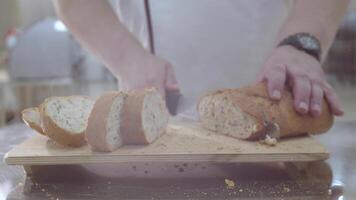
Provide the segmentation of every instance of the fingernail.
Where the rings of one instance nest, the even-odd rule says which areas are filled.
[[[303,110],[304,112],[307,111],[308,107],[308,106],[303,100],[301,103],[300,101],[298,108],[299,106],[299,109]]]
[[[312,106],[312,110],[317,111],[315,112],[319,113],[321,112],[321,108],[319,104],[315,104]]]
[[[274,90],[272,93],[272,98],[276,99],[280,99],[281,97],[281,92],[277,90]]]

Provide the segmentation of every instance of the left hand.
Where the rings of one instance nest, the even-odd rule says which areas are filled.
[[[327,83],[321,64],[318,60],[304,52],[298,50],[291,46],[282,46],[276,48],[268,58],[264,64],[262,69],[258,77],[258,82],[267,81],[269,97],[276,100],[281,99],[281,93],[283,90],[285,84],[289,84],[293,91],[295,109],[301,114],[305,114],[309,113],[313,116],[318,116],[321,112],[321,105],[325,94],[326,99],[333,114],[339,116],[343,115],[338,97],[332,87]]]

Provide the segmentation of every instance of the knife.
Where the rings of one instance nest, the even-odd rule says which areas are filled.
[[[171,114],[178,117],[182,117],[188,119],[195,120],[199,117],[198,116],[196,109],[196,99],[182,94],[178,91],[167,91],[166,94],[166,104],[168,109]]]
[[[166,90],[166,105],[170,114],[174,116],[175,115],[177,114],[177,110],[178,102],[180,98],[182,95],[179,90],[169,91]]]

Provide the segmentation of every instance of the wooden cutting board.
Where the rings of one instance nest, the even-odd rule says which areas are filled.
[[[48,139],[47,137],[38,135],[15,147],[5,155],[5,160],[7,164],[14,165],[45,165],[68,164],[105,163],[146,162],[157,162],[164,161],[171,162],[187,162],[191,161],[198,162],[286,162],[315,161],[328,159],[329,155],[325,147],[318,142],[311,136],[307,136],[283,139],[274,147],[267,146],[258,142],[244,141],[221,135],[206,130],[200,127],[198,123],[185,121],[186,122],[177,122],[169,124],[166,134],[159,138],[155,143],[145,146],[125,146],[113,152],[109,153],[92,152],[88,146],[84,146],[79,148],[70,148],[61,146]]]

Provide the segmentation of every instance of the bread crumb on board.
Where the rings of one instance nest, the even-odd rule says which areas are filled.
[[[276,138],[272,138],[270,135],[266,134],[265,139],[261,140],[260,141],[261,144],[265,144],[269,146],[275,146],[277,143],[278,142]]]
[[[291,189],[287,187],[283,187],[283,190],[286,192],[290,192],[291,190]]]
[[[225,179],[225,183],[228,188],[231,189],[235,187],[235,182],[234,181],[229,179]]]

